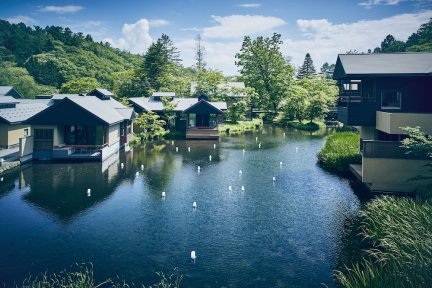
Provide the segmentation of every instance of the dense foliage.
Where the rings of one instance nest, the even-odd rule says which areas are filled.
[[[240,72],[244,81],[247,86],[254,88],[258,96],[254,100],[261,109],[270,110],[277,112],[281,101],[286,95],[293,80],[294,70],[292,66],[287,61],[280,51],[280,47],[282,44],[281,35],[276,33],[271,37],[265,38],[260,36],[253,40],[248,36],[244,37],[243,43],[240,52],[236,54],[237,62],[235,64],[241,68]]]
[[[104,88],[111,89],[115,87],[115,74],[136,69],[142,61],[142,57],[110,47],[109,43],[97,43],[93,41],[90,35],[85,36],[81,33],[74,33],[68,28],[53,26],[31,28],[23,24],[12,24],[0,19],[0,76],[0,85],[12,85],[24,96],[30,98],[42,93],[51,93],[69,81],[86,77],[96,79]],[[18,71],[28,79],[23,83],[15,78]]]
[[[338,173],[347,173],[349,168],[349,164],[361,164],[361,156],[359,150],[360,137],[358,133],[350,132],[341,132],[329,136],[322,150],[318,154],[318,159],[321,165],[325,168],[331,171]]]
[[[432,18],[426,23],[421,25],[419,29],[408,38],[406,42],[395,39],[395,37],[391,35],[387,35],[385,39],[381,43],[380,47],[376,47],[373,52],[375,53],[384,52],[388,53],[391,52],[432,52]]]

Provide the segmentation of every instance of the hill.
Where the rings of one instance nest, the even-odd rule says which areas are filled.
[[[85,36],[81,33],[73,33],[70,29],[56,26],[48,26],[44,28],[36,26],[32,28],[22,23],[18,24],[13,24],[0,19],[0,85],[13,85],[25,97],[31,98],[38,94],[52,93],[58,89],[66,82],[84,78],[105,88],[113,90],[119,85],[124,75],[130,75],[142,62],[143,57],[113,48],[107,43],[95,43],[90,35]]]

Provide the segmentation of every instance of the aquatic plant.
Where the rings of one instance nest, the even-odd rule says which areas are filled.
[[[360,138],[358,133],[350,132],[342,132],[340,133],[336,133],[329,136],[322,150],[317,155],[319,162],[322,167],[333,172],[340,173],[344,173],[348,172],[349,164],[361,164],[361,157],[359,149],[360,142]]]
[[[369,243],[371,247],[365,251],[366,255],[363,259],[342,271],[336,271],[336,279],[345,287],[429,287],[432,279],[432,205],[409,198],[381,197],[370,202],[361,213],[360,235],[364,241]]]

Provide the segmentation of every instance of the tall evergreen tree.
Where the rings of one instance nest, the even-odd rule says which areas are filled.
[[[200,34],[199,34],[195,37],[196,45],[196,53],[195,57],[196,61],[196,68],[198,72],[203,71],[206,69],[206,63],[204,59],[205,52],[206,54],[205,48],[202,42],[202,39]]]
[[[323,76],[328,79],[331,79],[335,68],[335,64],[331,64],[331,65],[326,62],[325,62],[321,68],[322,69],[320,69]]]
[[[313,61],[309,53],[307,53],[303,64],[299,69],[297,76],[298,79],[306,78],[310,78],[314,76],[316,74],[316,70],[313,64]]]

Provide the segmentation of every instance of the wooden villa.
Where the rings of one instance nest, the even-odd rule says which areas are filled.
[[[149,111],[152,111],[162,116],[164,112],[162,97],[167,97],[171,102],[175,104],[174,112],[176,113],[174,124],[176,130],[185,132],[186,139],[219,139],[218,125],[222,120],[223,111],[227,110],[227,106],[225,102],[210,102],[206,96],[201,96],[197,98],[176,98],[174,92],[157,92],[151,96],[153,97],[138,97],[129,99],[133,106],[136,113],[145,113]]]

